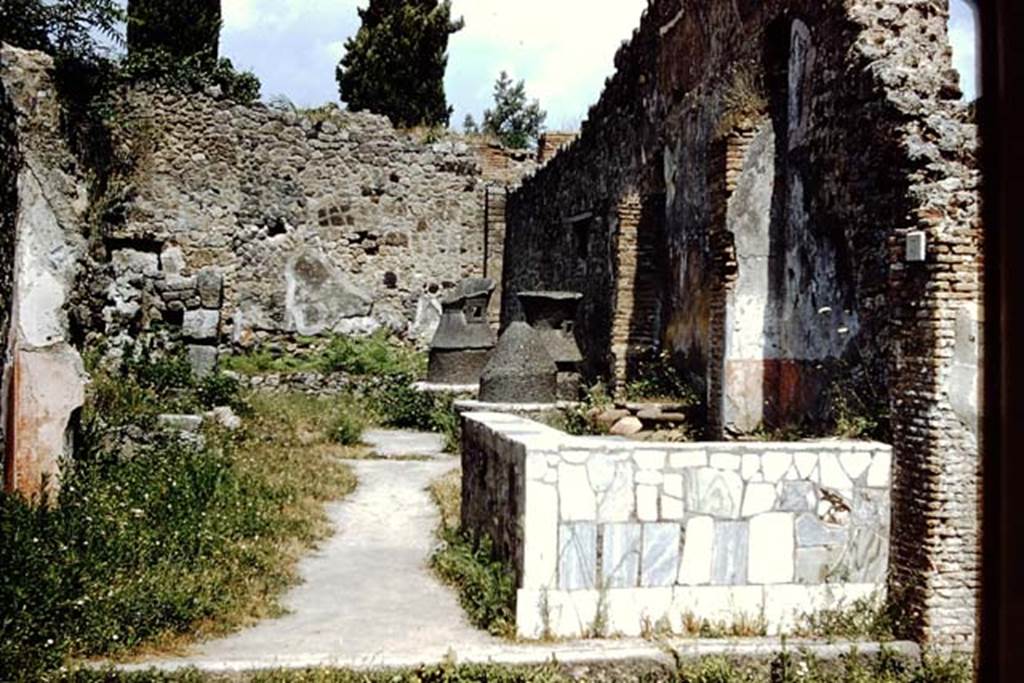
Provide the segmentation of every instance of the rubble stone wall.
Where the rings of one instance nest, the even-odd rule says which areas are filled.
[[[114,225],[105,238],[113,261],[126,264],[113,278],[124,283],[126,268],[153,283],[125,283],[117,307],[107,316],[128,330],[141,319],[179,323],[191,297],[188,279],[207,271],[224,282],[218,320],[207,320],[219,339],[248,344],[262,337],[282,334],[365,333],[384,326],[428,341],[440,312],[438,300],[442,292],[467,276],[482,276],[485,266],[485,185],[513,183],[536,166],[530,154],[517,154],[474,140],[448,136],[437,142],[423,142],[424,133],[399,133],[381,116],[332,111],[317,118],[260,106],[245,107],[208,94],[185,94],[141,88],[129,92],[122,119],[125,135],[139,152],[126,200],[125,221]]]
[[[974,643],[978,574],[978,388],[980,275],[977,131],[959,92],[947,33],[948,3],[919,0],[900,2],[781,0],[708,3],[691,0],[652,1],[630,43],[617,54],[615,72],[575,142],[509,197],[502,324],[520,316],[513,292],[539,288],[583,291],[579,335],[589,375],[611,376],[621,350],[611,340],[613,314],[626,317],[617,294],[630,291],[616,283],[621,245],[618,207],[628,198],[660,202],[664,228],[655,248],[669,260],[654,337],[707,392],[710,424],[724,433],[749,431],[759,424],[822,416],[824,389],[837,380],[851,379],[878,392],[891,417],[895,458],[892,587],[911,617],[908,637],[970,649]],[[925,262],[908,262],[907,237],[918,231],[927,243]]]
[[[507,414],[471,413],[463,415],[463,528],[492,537],[499,555],[515,567],[517,578],[517,632],[522,638],[573,637],[602,634],[639,635],[655,625],[682,632],[690,621],[731,624],[763,622],[771,634],[789,632],[804,614],[884,591],[889,547],[889,492],[892,449],[881,443],[846,441],[655,444],[614,439],[572,437],[535,422]]]

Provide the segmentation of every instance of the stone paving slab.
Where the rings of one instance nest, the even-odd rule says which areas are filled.
[[[444,436],[437,434],[412,431],[394,430],[369,430],[363,433],[363,441],[374,450],[377,455],[385,458],[407,456],[433,456],[452,459],[450,455],[443,454],[444,444]]]

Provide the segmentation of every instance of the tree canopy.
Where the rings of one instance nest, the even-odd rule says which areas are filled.
[[[117,0],[53,0],[46,2],[42,0],[0,0],[0,40],[23,48],[47,51],[59,57],[90,61],[98,56],[97,38],[101,37],[116,43],[122,42],[118,24],[125,16]]]
[[[484,132],[494,135],[506,146],[512,148],[524,148],[537,141],[542,131],[547,114],[540,107],[538,100],[528,102],[524,81],[513,82],[506,71],[502,71],[494,85],[494,108],[484,111],[482,128]]]
[[[222,24],[220,0],[128,0],[128,16],[127,39],[129,54],[152,50],[159,50],[176,59],[196,59],[211,67],[216,64],[219,50],[219,37]]]
[[[447,50],[450,35],[462,29],[464,22],[451,18],[451,0],[370,0],[367,8],[358,10],[362,23],[358,32],[345,43],[346,53],[337,67],[336,74],[341,99],[353,112],[366,110],[388,116],[396,126],[409,127],[420,125],[448,125],[452,110],[447,103],[443,83],[448,59]]]

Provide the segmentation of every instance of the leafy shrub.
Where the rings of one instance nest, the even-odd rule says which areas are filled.
[[[242,385],[236,377],[223,373],[217,372],[205,376],[196,383],[195,389],[197,400],[202,407],[209,409],[222,406],[227,406],[241,413],[248,412],[248,405],[242,396]]]
[[[894,624],[886,601],[878,593],[855,600],[849,604],[805,614],[797,629],[797,635],[832,639],[836,638],[851,639],[864,638],[881,641],[890,641],[894,639]]]
[[[365,426],[363,419],[353,411],[344,410],[337,412],[330,426],[328,434],[330,441],[345,446],[351,446],[360,444]]]
[[[511,637],[515,634],[514,605],[516,591],[514,575],[504,563],[495,559],[491,540],[484,536],[475,542],[466,534],[457,530],[449,528],[442,531],[443,546],[431,557],[431,564],[440,577],[456,589],[461,603],[472,623],[494,635]]]
[[[165,86],[187,90],[200,90],[210,87],[219,87],[224,96],[243,105],[249,105],[259,99],[261,86],[260,82],[253,72],[238,72],[228,58],[220,58],[211,65],[207,55],[201,53],[188,57],[176,57],[160,49],[148,49],[131,52],[121,65],[122,78],[127,82],[146,81],[156,82]]]
[[[649,353],[636,360],[635,379],[626,386],[627,399],[633,400],[657,399],[675,402],[694,407],[702,402],[701,393],[684,371],[678,368],[668,351],[657,353]]]
[[[343,372],[358,376],[412,376],[414,381],[424,374],[426,367],[424,355],[392,339],[386,333],[378,333],[368,337],[335,336],[321,353],[318,364],[322,372]]]

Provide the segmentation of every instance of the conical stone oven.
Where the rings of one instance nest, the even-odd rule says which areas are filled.
[[[496,342],[496,337],[487,320],[488,305],[495,287],[494,280],[483,278],[471,278],[463,281],[442,300],[442,317],[430,346],[428,365],[428,382],[433,384],[456,385],[476,385],[480,380],[480,375]]]

